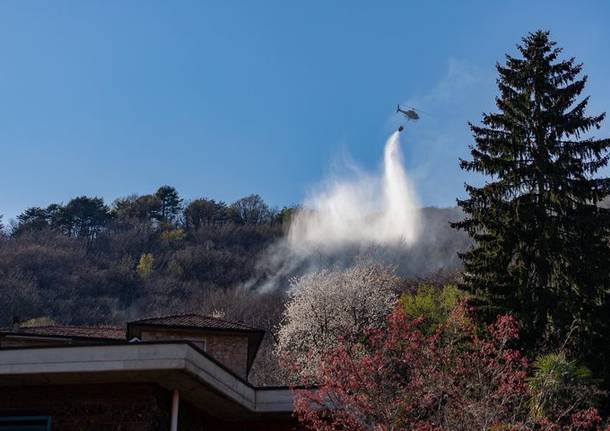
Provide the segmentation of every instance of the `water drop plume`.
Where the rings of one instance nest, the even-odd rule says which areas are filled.
[[[287,239],[289,248],[298,254],[306,254],[317,251],[331,251],[354,245],[410,246],[416,242],[419,230],[419,206],[413,186],[404,168],[400,148],[400,133],[394,132],[385,144],[383,170],[382,175],[370,175],[360,172],[353,178],[331,180],[307,197],[301,209],[297,212],[289,230]]]

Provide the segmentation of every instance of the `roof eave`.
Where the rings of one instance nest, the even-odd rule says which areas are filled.
[[[102,345],[73,345],[0,350],[0,385],[7,385],[12,380],[33,382],[38,378],[47,383],[69,378],[78,383],[97,378],[114,379],[118,381],[129,381],[140,378],[152,379],[165,386],[177,385],[181,387],[186,395],[194,398],[194,402],[205,405],[204,400],[197,400],[198,395],[212,396],[210,390],[229,401],[215,400],[229,410],[244,411],[250,415],[269,414],[290,414],[292,410],[292,393],[287,387],[258,389],[225,368],[203,352],[188,342],[166,342],[122,343]],[[62,353],[65,360],[57,362],[57,349],[64,349]]]

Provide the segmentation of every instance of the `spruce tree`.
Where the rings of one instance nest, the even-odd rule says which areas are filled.
[[[579,98],[587,81],[587,76],[581,76],[582,64],[576,63],[574,58],[560,59],[561,51],[543,30],[528,34],[517,47],[520,57],[507,56],[505,65],[497,64],[499,96],[496,100],[498,112],[483,115],[481,126],[470,124],[475,143],[470,147],[472,160],[460,160],[461,169],[486,175],[486,181],[481,188],[466,184],[468,198],[457,202],[465,214],[465,219],[452,225],[468,232],[474,242],[473,248],[461,255],[464,265],[464,285],[493,312],[512,312],[522,321],[525,338],[531,347],[556,346],[566,340],[601,373],[608,375],[603,363],[609,351],[610,251],[608,244],[610,229],[610,210],[600,207],[599,202],[610,194],[610,180],[596,175],[598,170],[607,165],[610,139],[596,139],[591,133],[599,128],[606,114],[590,116],[585,113],[589,98]]]

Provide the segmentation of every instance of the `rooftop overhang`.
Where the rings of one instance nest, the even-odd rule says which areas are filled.
[[[211,415],[223,419],[238,419],[274,416],[291,417],[293,406],[292,392],[286,387],[258,388],[247,383],[199,350],[186,342],[159,342],[106,345],[79,345],[25,348],[0,350],[0,387],[19,385],[131,382],[153,382],[171,390],[178,389],[182,397]]]

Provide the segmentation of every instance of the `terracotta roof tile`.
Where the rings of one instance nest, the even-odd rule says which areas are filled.
[[[17,333],[27,335],[70,337],[115,340],[126,340],[126,328],[107,326],[94,327],[78,326],[56,325],[42,326],[22,327],[16,330],[9,328],[0,328],[0,332]],[[136,324],[204,329],[213,329],[246,332],[260,332],[260,330],[238,322],[229,321],[217,318],[195,314],[182,314],[180,315],[174,315],[148,318],[130,322],[129,325]]]
[[[49,336],[74,337],[121,340],[125,340],[126,336],[125,328],[113,327],[93,327],[71,326],[54,326],[44,326],[22,327],[15,331],[13,330],[8,330],[8,332],[28,334],[32,335]]]
[[[178,315],[174,315],[148,318],[135,321],[129,322],[130,325],[137,324],[167,326],[191,328],[219,329],[224,330],[249,331],[260,331],[260,330],[241,323],[197,314],[182,314]]]

